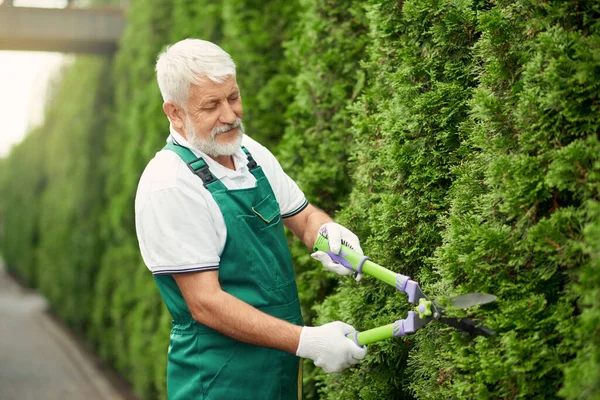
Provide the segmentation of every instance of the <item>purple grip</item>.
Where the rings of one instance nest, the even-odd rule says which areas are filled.
[[[405,336],[408,334],[415,332],[415,315],[414,311],[409,311],[406,319],[400,320],[395,321],[393,328],[393,337]]]
[[[329,252],[326,252],[330,258],[334,261],[351,270],[355,270],[354,269],[350,263],[345,259],[341,256],[328,251]]]
[[[396,274],[396,289],[401,292],[408,294],[408,301],[412,303],[415,302],[416,292],[418,286],[417,282],[410,279],[410,277],[400,274]]]

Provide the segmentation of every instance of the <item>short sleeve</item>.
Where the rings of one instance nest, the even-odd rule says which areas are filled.
[[[154,274],[177,273],[212,270],[218,269],[220,259],[218,250],[219,246],[215,225],[204,198],[177,186],[153,192],[142,207],[136,214],[136,228],[142,256],[146,265]]]

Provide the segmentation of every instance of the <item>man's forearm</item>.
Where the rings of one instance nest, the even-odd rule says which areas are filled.
[[[316,207],[311,204],[309,204],[303,211],[293,217],[287,218],[284,221],[285,226],[311,250],[317,237],[319,228],[325,223],[334,222],[332,218],[328,216],[325,212]]]
[[[307,215],[306,226],[304,233],[301,239],[306,246],[311,250],[317,237],[319,228],[324,224],[330,222],[334,220],[321,210],[313,206],[313,209],[311,213]]]
[[[253,344],[259,346],[273,348],[295,354],[298,347],[302,327],[271,316],[259,310],[223,291],[219,291],[216,295],[204,300],[201,306],[194,307],[193,316],[195,320],[220,332],[225,335],[237,340]]]

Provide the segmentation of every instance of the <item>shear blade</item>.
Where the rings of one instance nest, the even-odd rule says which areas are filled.
[[[453,307],[464,309],[472,307],[472,306],[486,304],[495,301],[497,297],[489,294],[475,293],[468,294],[457,296],[451,299],[451,303]]]
[[[478,322],[468,319],[463,319],[442,317],[438,320],[445,324],[459,329],[463,331],[474,335],[483,336],[494,336],[495,332],[489,328],[484,326],[478,325]]]

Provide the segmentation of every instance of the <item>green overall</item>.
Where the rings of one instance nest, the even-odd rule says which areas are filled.
[[[302,325],[302,320],[293,266],[283,227],[279,206],[269,183],[261,167],[257,165],[247,150],[243,148],[249,161],[248,167],[257,180],[254,188],[229,190],[210,171],[204,160],[195,156],[189,149],[170,142],[164,148],[178,154],[195,174],[202,180],[221,210],[227,229],[227,239],[219,262],[218,277],[222,290],[266,313],[298,325]],[[160,292],[173,319],[168,356],[167,381],[168,396],[169,400],[251,400],[296,400],[301,398],[301,370],[300,359],[294,355],[281,351],[252,345],[234,340],[194,320],[175,281],[170,274],[154,276]]]

